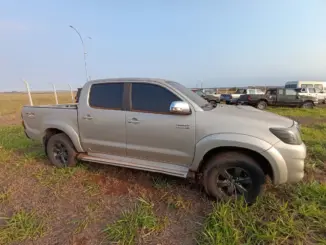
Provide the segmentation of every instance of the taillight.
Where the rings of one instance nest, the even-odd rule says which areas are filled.
[[[247,99],[250,100],[252,99],[250,95],[248,95]]]
[[[230,95],[230,99],[232,99],[232,95]]]

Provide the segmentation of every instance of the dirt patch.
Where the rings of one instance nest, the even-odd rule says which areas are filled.
[[[321,118],[305,117],[289,117],[292,119],[298,122],[302,125],[309,125],[322,123],[326,123],[326,118]]]

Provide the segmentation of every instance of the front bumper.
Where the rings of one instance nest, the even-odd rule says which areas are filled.
[[[304,163],[306,156],[306,147],[304,143],[297,145],[284,144],[281,140],[272,147],[266,151],[262,153],[266,159],[270,162],[273,170],[273,183],[277,185],[277,184],[290,183],[294,183],[298,182],[303,179],[304,175]]]

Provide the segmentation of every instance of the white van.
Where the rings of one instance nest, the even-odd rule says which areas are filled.
[[[302,88],[315,88],[316,92],[322,93],[326,93],[326,81],[290,81],[285,83],[285,88],[295,88],[293,89]]]

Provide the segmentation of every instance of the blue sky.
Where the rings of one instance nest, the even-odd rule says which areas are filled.
[[[268,85],[273,84],[281,85],[288,80],[326,80],[326,0],[320,0],[245,0],[231,0],[227,1],[213,0],[196,1],[192,0],[102,0],[84,1],[86,0],[55,1],[33,0],[26,1],[0,0],[0,90],[25,90],[21,77],[29,81],[33,90],[51,89],[50,83],[55,83],[58,89],[68,89],[68,82],[75,88],[84,84],[85,78],[82,47],[78,37],[68,25],[74,25],[84,37],[91,36],[92,40],[85,39],[89,75],[92,79],[111,77],[156,77],[176,80],[189,87],[193,87],[202,80],[205,87],[218,86]]]

